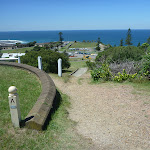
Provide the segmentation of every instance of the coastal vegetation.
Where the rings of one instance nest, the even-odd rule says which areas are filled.
[[[101,41],[100,43],[100,37],[98,37],[96,48],[97,51],[100,51],[100,45]]]
[[[35,46],[36,42],[37,41],[33,41],[33,42],[26,43],[24,44],[20,43],[16,43],[17,48],[30,47],[31,47]]]
[[[129,28],[127,32],[127,36],[125,42],[125,44],[129,46],[130,45],[132,45],[131,40],[132,40],[131,33],[131,29]]]
[[[148,79],[149,73],[150,75],[150,66],[149,68],[150,61],[149,63],[150,58],[150,54],[149,47],[141,46],[137,47],[133,46],[121,46],[117,47],[111,47],[107,49],[102,52],[98,53],[95,62],[92,62],[88,61],[87,63],[88,67],[92,70],[91,73],[92,78],[96,81],[101,80],[111,80],[119,82],[122,82],[126,80],[133,81],[145,80]]]
[[[64,39],[62,35],[64,34],[61,32],[59,32],[59,41],[62,45],[62,42]]]
[[[96,58],[96,62],[100,62],[104,63],[102,62],[110,63],[115,62],[119,63],[123,61],[129,60],[131,61],[133,60],[138,61],[142,59],[142,54],[143,56],[145,52],[144,51],[142,48],[133,46],[120,46],[118,47],[111,47],[102,52],[98,53],[98,56]]]
[[[140,81],[148,79],[148,78],[150,74],[150,47],[148,42],[150,42],[150,36],[147,40],[147,43],[143,43],[140,47],[140,42],[137,47],[133,46],[130,45],[132,45],[131,40],[132,39],[131,34],[131,29],[129,28],[127,33],[126,42],[125,40],[127,46],[123,46],[123,39],[120,40],[120,46],[116,47],[117,46],[107,48],[102,52],[98,53],[97,58],[96,56],[95,62],[89,62],[91,61],[86,62],[87,66],[92,70],[91,75],[94,81],[103,80],[107,81],[110,80],[121,82],[128,80],[131,81]]]
[[[37,48],[27,53],[26,54],[26,55],[21,57],[21,61],[22,63],[30,65],[36,67],[38,66],[38,62],[37,57],[40,56],[42,57],[42,62],[43,70],[47,72],[57,73],[57,65],[58,67],[57,62],[59,58],[61,58],[63,63],[62,64],[62,68],[65,69],[63,68],[68,68],[70,67],[69,58],[65,53],[60,53],[50,50],[48,50],[43,47],[41,49],[39,46],[37,50]]]
[[[123,39],[121,39],[120,42],[120,46],[123,46]]]

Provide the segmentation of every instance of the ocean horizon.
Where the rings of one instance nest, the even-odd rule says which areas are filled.
[[[38,43],[52,42],[60,40],[59,39],[59,32],[62,32],[63,34],[64,41],[77,41],[82,42],[83,40],[88,41],[95,41],[100,37],[101,42],[105,43],[103,44],[108,44],[119,46],[120,42],[120,41],[122,38],[125,44],[126,34],[127,36],[127,30],[125,29],[119,30],[121,29],[115,30],[111,29],[113,30],[67,30],[41,31],[1,31],[0,34],[0,40],[16,40],[20,41],[24,43],[35,41]],[[135,47],[140,42],[141,44],[146,42],[148,38],[149,36],[150,38],[150,29],[131,29],[132,41],[131,41]]]

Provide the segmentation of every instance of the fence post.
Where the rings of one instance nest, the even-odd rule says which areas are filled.
[[[14,127],[20,127],[21,116],[19,102],[19,97],[17,93],[17,88],[15,86],[11,86],[11,88],[10,86],[8,90],[9,94],[8,98],[9,100],[9,104],[11,116],[12,124],[13,122]]]
[[[61,77],[62,77],[62,59],[60,57],[58,60],[58,76]]]
[[[19,55],[18,58],[18,63],[21,63],[21,60]]]
[[[42,64],[42,60],[41,56],[38,56],[38,68],[41,70],[43,70]]]

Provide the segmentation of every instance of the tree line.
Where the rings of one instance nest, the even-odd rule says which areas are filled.
[[[126,38],[125,41],[125,45],[129,46],[133,45],[132,41],[131,43],[132,39],[131,29],[129,28],[127,32]],[[147,49],[147,48],[150,44],[150,37],[148,37],[147,41],[141,45],[140,41],[137,46],[138,47],[142,46],[143,48]],[[100,51],[100,47],[99,44],[103,42],[100,41],[100,37],[98,37],[97,43],[96,50]],[[120,46],[124,46],[124,44],[123,37],[120,41],[119,47]],[[111,47],[113,47],[109,44],[106,46]],[[116,45],[113,46],[116,47]]]

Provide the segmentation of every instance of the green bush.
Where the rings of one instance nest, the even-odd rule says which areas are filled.
[[[93,70],[91,71],[91,75],[94,81],[99,81],[97,80],[101,79],[106,81],[111,80],[119,82],[122,82],[127,80],[132,81],[137,77],[139,78],[137,79],[141,79],[143,78],[142,76],[138,76],[138,75],[137,73],[133,74],[127,74],[124,68],[121,74],[119,71],[118,74],[115,76],[113,76],[111,72],[108,64],[102,64],[102,66],[98,69]]]
[[[150,49],[148,49],[146,55],[143,56],[142,64],[142,68],[140,72],[142,75],[148,76],[150,73]]]
[[[111,80],[112,76],[109,66],[110,65],[105,64],[101,64],[103,65],[99,68],[91,71],[91,75],[94,81],[99,81],[97,80],[102,79],[106,81]]]
[[[85,62],[87,63],[86,64],[90,70],[93,70],[96,66],[95,62],[91,62],[90,60]]]
[[[122,82],[129,79],[131,81],[133,78],[134,80],[137,75],[137,73],[133,74],[127,74],[124,68],[122,73],[118,72],[118,73],[119,74],[114,77],[114,81],[121,82]]]
[[[128,60],[131,61],[138,61],[142,59],[142,55],[144,55],[145,54],[144,49],[138,47],[132,46],[120,46],[118,47],[111,47],[102,52],[100,52],[96,58],[96,62],[98,62],[105,63],[103,62],[112,63],[116,62],[118,63],[123,62]]]
[[[57,73],[58,64],[57,63],[58,59],[61,58],[62,60],[62,68],[65,69],[63,68],[68,68],[70,67],[69,58],[65,55],[62,53],[55,52],[51,50],[42,50],[44,49],[37,51],[31,51],[27,53],[26,54],[26,55],[21,57],[21,61],[22,63],[30,65],[36,67],[38,66],[38,56],[41,56],[42,58],[42,60],[43,70],[47,72]]]

